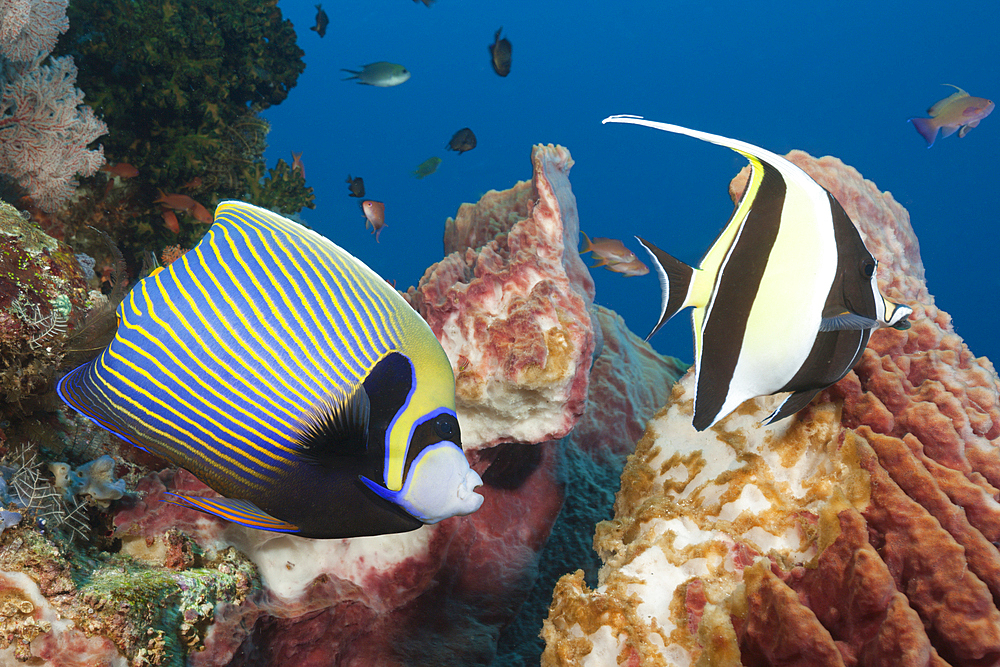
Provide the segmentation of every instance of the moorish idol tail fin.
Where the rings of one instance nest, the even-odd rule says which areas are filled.
[[[164,499],[165,502],[211,514],[248,527],[273,532],[299,532],[299,527],[276,518],[268,514],[249,501],[219,497],[210,497],[188,496],[166,492],[169,497]]]
[[[932,147],[935,142],[939,128],[933,123],[933,119],[927,118],[916,117],[908,119],[914,126],[927,143],[928,148]]]
[[[789,395],[776,410],[761,422],[764,426],[786,418],[796,413],[807,406],[821,390],[819,389],[804,390],[796,391]]]
[[[660,249],[651,243],[639,237],[635,237],[643,246],[651,256],[661,284],[662,299],[661,314],[659,320],[646,339],[647,340],[681,309],[691,304],[689,300],[694,273],[694,269]]]

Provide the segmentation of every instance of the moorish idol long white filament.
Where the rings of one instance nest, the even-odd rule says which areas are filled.
[[[786,392],[792,392],[764,422],[768,423],[788,417],[806,406],[818,392],[843,378],[860,359],[873,329],[881,327],[909,328],[910,307],[887,301],[877,286],[877,264],[848,215],[833,196],[796,165],[774,153],[742,141],[627,115],[607,117],[602,123],[627,123],[682,134],[732,149],[749,159],[752,173],[729,221],[696,270],[643,239],[638,239],[652,256],[662,287],[661,315],[650,336],[682,308],[692,307],[695,356],[695,410],[693,425],[699,431],[709,428],[750,398]]]
[[[400,532],[478,510],[484,498],[473,491],[483,481],[469,466],[462,450],[451,365],[429,326],[380,276],[331,241],[277,214],[239,201],[220,203],[213,224],[196,248],[139,282],[118,309],[120,323],[115,339],[96,359],[73,370],[60,381],[57,390],[64,401],[105,429],[186,469],[225,497],[173,496],[173,502],[255,528],[318,538],[340,538]]]

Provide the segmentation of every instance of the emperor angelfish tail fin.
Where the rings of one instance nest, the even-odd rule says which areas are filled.
[[[691,289],[694,272],[693,268],[670,255],[644,239],[636,237],[651,256],[661,284],[662,298],[661,315],[657,323],[645,340],[647,340],[680,310],[687,305]]]

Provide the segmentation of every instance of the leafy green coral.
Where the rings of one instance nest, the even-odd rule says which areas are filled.
[[[67,9],[71,27],[56,47],[59,54],[72,54],[80,71],[76,84],[86,91],[86,101],[109,126],[109,135],[102,140],[109,163],[129,163],[138,169],[139,175],[101,193],[97,179],[90,184],[93,203],[75,217],[113,232],[131,266],[144,250],[176,244],[190,248],[207,229],[207,224],[181,213],[179,235],[167,229],[154,202],[162,192],[183,192],[211,210],[219,200],[253,198],[289,214],[313,205],[313,194],[302,179],[275,189],[264,179],[263,153],[268,126],[258,113],[284,100],[305,67],[291,22],[284,19],[274,0],[76,0]],[[115,220],[102,218],[102,209],[116,208]]]

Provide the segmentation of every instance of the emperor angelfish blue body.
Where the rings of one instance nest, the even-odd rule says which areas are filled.
[[[750,160],[751,174],[727,226],[695,270],[643,239],[639,239],[654,260],[663,292],[660,318],[650,336],[682,308],[692,306],[695,360],[695,411],[692,425],[699,431],[709,428],[750,398],[786,392],[792,392],[764,423],[783,419],[806,407],[818,392],[843,378],[860,359],[873,329],[881,327],[909,328],[910,307],[889,302],[877,286],[877,264],[852,221],[836,199],[797,166],[781,156],[745,142],[632,116],[612,116],[603,122],[636,124],[689,136],[730,148]]]
[[[341,538],[400,532],[477,510],[484,499],[473,490],[483,482],[464,457],[454,406],[454,380],[450,363],[430,328],[393,288],[361,262],[325,238],[270,211],[232,200],[218,205],[214,223],[200,243],[176,261],[139,282],[118,308],[119,326],[115,339],[96,359],[66,374],[57,387],[64,402],[120,437],[189,470],[225,498],[173,495],[174,502],[256,528],[318,538]]]

